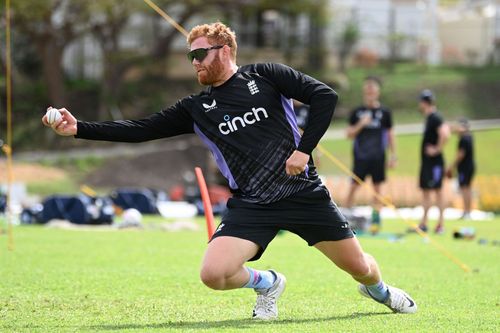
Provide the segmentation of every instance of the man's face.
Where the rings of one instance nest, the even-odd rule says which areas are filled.
[[[213,49],[208,51],[206,57],[200,61],[197,59],[193,59],[192,64],[195,69],[197,73],[197,77],[200,84],[205,85],[212,85],[217,82],[221,80],[224,75],[225,69],[220,57],[220,53],[221,49]],[[211,45],[206,37],[199,37],[193,41],[190,47],[190,51],[202,48],[209,48],[215,45]]]
[[[423,114],[424,114],[427,107],[427,103],[423,101],[419,101],[419,111]]]
[[[456,132],[460,135],[461,135],[468,132],[469,128],[468,126],[461,123],[459,123],[456,127]]]
[[[368,101],[372,102],[374,101],[378,101],[380,94],[380,89],[379,85],[375,82],[370,80],[368,80],[364,82],[363,87],[363,95],[365,100]]]

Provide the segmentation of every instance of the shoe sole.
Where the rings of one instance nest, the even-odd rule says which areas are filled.
[[[373,300],[389,308],[392,312],[397,313],[409,314],[414,313],[417,311],[417,307],[413,300],[409,300],[411,299],[409,295],[403,292],[404,293],[406,298],[412,303],[415,308],[414,307],[414,311],[410,312],[403,312],[397,311],[393,309],[388,305],[384,303],[377,300],[370,296],[363,285],[358,285],[358,291],[361,295],[365,297]]]

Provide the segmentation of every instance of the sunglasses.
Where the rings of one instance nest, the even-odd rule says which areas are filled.
[[[187,57],[191,64],[194,59],[200,61],[198,62],[202,62],[208,54],[208,51],[221,48],[225,45],[219,45],[217,46],[213,46],[209,48],[199,48],[191,51],[187,53]]]

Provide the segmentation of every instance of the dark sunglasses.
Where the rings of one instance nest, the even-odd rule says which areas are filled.
[[[216,45],[218,46],[213,46],[209,48],[199,48],[191,51],[187,53],[187,57],[191,64],[194,59],[195,59],[199,61],[201,63],[208,54],[208,51],[215,49],[218,49],[223,48],[224,45]]]

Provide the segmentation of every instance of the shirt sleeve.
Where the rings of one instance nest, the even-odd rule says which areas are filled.
[[[193,124],[193,119],[183,105],[183,99],[174,105],[161,111],[139,120],[124,120],[114,121],[94,122],[78,121],[76,138],[107,141],[122,142],[142,142],[157,139],[175,136],[183,134],[194,133]]]
[[[458,148],[459,150],[463,150],[466,152],[470,152],[472,149],[472,144],[471,140],[468,139],[464,137],[460,137]]]
[[[278,90],[284,97],[295,99],[305,104],[310,105],[310,110],[308,124],[304,131],[297,149],[303,153],[310,154],[326,131],[330,124],[338,98],[338,96],[335,91],[325,84],[307,75],[282,64],[277,64],[267,63],[255,65],[256,72],[274,83]]]
[[[352,126],[356,124],[359,120],[358,113],[358,109],[353,109],[355,110],[352,110],[348,119],[348,122],[350,126]]]
[[[385,109],[385,117],[384,128],[391,129],[393,127],[392,114],[391,110],[389,109]]]
[[[433,129],[437,131],[439,127],[443,124],[443,120],[441,116],[436,113],[433,113],[432,116],[431,121],[431,125]]]

